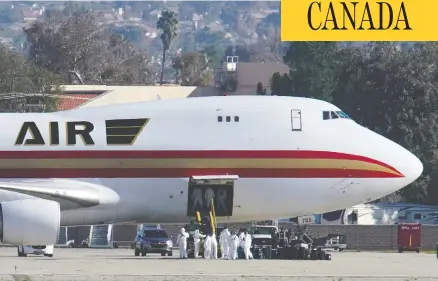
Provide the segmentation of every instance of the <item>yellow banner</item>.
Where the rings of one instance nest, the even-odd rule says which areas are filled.
[[[360,0],[350,1],[341,1],[289,0],[281,0],[281,41],[288,41],[438,41],[438,0],[391,0],[369,1]]]

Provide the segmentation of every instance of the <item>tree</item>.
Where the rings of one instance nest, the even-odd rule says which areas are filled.
[[[182,59],[181,78],[183,86],[210,86],[213,82],[213,70],[209,67],[208,60],[206,55],[198,52],[191,52],[182,54]]]
[[[214,67],[218,67],[223,59],[223,55],[224,51],[218,46],[210,45],[204,48],[202,52],[203,53],[205,54],[208,60],[209,66]]]
[[[131,82],[135,79],[141,79],[136,82],[149,82],[149,73],[148,69],[149,61],[145,53],[136,51],[129,42],[120,35],[112,34],[109,29],[99,25],[96,19],[97,14],[89,11],[81,12],[74,12],[68,11],[71,16],[67,16],[62,13],[57,13],[51,16],[46,17],[44,21],[38,22],[23,30],[29,43],[29,57],[35,64],[61,76],[65,79],[75,77],[80,83],[99,84],[110,83],[112,81]]]
[[[172,58],[172,68],[175,70],[175,74],[174,75],[176,84],[179,84],[180,82],[181,76],[181,72],[183,68],[183,61],[180,55],[176,57]]]
[[[56,101],[53,97],[50,98],[43,94],[48,94],[56,92],[60,81],[59,77],[42,68],[38,67],[27,61],[25,57],[21,54],[13,51],[0,44],[0,65],[3,65],[0,69],[0,104],[2,111],[11,112],[22,111],[26,111],[26,99],[31,96],[41,95],[40,99],[47,108],[47,111],[53,111]]]
[[[168,51],[171,45],[173,39],[178,35],[179,23],[177,14],[175,12],[167,10],[163,10],[160,17],[157,22],[157,29],[162,31],[160,38],[162,42],[163,47],[161,71],[160,84],[161,86],[163,83],[164,70],[166,55],[166,51]]]

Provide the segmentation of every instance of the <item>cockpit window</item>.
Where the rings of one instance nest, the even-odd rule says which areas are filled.
[[[344,112],[340,111],[336,111],[337,115],[342,118],[347,119],[352,119]]]
[[[345,112],[341,111],[323,111],[323,120],[337,119],[341,118],[344,119],[351,119]]]

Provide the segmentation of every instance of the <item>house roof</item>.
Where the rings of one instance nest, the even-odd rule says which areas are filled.
[[[236,74],[237,86],[256,86],[260,81],[265,87],[270,86],[272,77],[274,73],[279,72],[282,76],[284,73],[289,74],[290,70],[286,64],[280,63],[240,63],[240,62],[236,64]]]
[[[87,94],[80,93],[76,94],[70,94],[60,95],[57,101],[57,110],[60,111],[69,110],[77,107],[92,99],[96,98],[99,94]]]

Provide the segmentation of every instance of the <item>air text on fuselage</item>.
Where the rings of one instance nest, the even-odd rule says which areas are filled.
[[[94,130],[94,126],[91,122],[83,121],[75,121],[71,122],[65,122],[66,141],[66,145],[77,145],[76,137],[80,136],[82,140],[84,145],[95,145],[94,141],[90,134]],[[29,121],[28,122],[24,122],[20,129],[16,140],[15,145],[31,146],[40,145],[47,145],[47,140],[43,136],[40,129],[38,127],[35,122]],[[49,134],[48,141],[49,145],[59,145],[60,143],[59,123],[65,123],[63,122],[50,122],[47,124],[49,129]],[[29,133],[31,137],[26,137]]]
[[[322,5],[327,2],[320,2],[314,1],[309,5],[307,18],[309,27],[313,30],[374,30],[378,31],[387,30],[412,30],[410,25],[406,8],[404,2],[399,5],[392,5],[387,2],[364,2],[329,2],[328,5]],[[371,13],[377,9],[379,13]],[[397,13],[397,18],[394,17]]]

